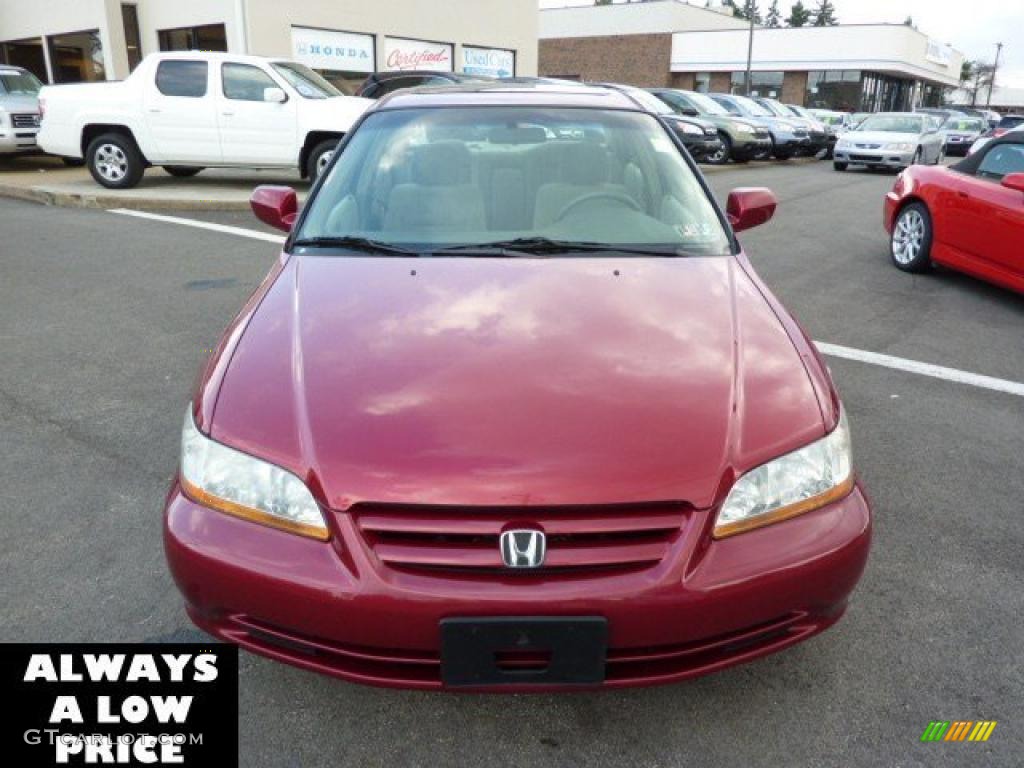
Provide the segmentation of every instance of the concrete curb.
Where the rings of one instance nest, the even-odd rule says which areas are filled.
[[[123,197],[110,194],[69,192],[41,186],[27,187],[0,183],[0,197],[19,199],[55,207],[102,209],[119,208],[138,210],[193,211],[249,211],[248,200],[178,199],[162,197]]]

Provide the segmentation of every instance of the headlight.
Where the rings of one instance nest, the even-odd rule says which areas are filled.
[[[689,123],[679,122],[675,124],[682,133],[697,135],[703,135],[703,128]]]
[[[755,131],[754,126],[747,124],[734,122],[729,125],[734,131],[742,133],[754,133]]]
[[[202,435],[194,425],[190,406],[185,418],[182,436],[180,477],[184,491],[197,502],[228,514],[300,535],[325,541],[330,537],[322,513],[305,484],[290,472],[216,442]]]
[[[845,414],[841,412],[838,425],[830,434],[800,449],[773,460],[742,475],[733,486],[718,514],[713,534],[717,538],[722,538],[800,515],[842,498],[852,490],[854,484],[849,429]]]
[[[910,143],[894,142],[885,145],[885,149],[889,150],[900,151],[910,151],[914,149],[914,145]]]
[[[839,149],[843,149],[849,147],[851,143],[849,140],[840,136],[837,141],[836,148]]]

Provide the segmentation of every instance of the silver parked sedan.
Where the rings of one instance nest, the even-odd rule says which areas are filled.
[[[944,139],[935,120],[927,114],[890,112],[871,115],[853,130],[846,133],[837,141],[834,151],[834,169],[844,172],[850,164],[901,169],[914,164],[938,164],[944,156]]]

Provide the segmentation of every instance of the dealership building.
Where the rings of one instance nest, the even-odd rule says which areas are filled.
[[[28,68],[46,83],[59,83],[124,79],[149,52],[181,50],[212,50],[292,58],[304,63],[348,91],[374,70],[419,69],[477,73],[501,76],[537,74],[538,13],[536,0],[226,0],[21,0],[0,3],[0,62]]]
[[[617,81],[642,86],[672,87],[709,92],[743,93],[749,41],[749,23],[732,15],[731,10],[715,3],[711,9],[675,0],[654,0],[650,2],[561,8],[540,10],[539,73],[547,76],[594,81]],[[958,86],[963,55],[947,44],[934,40],[911,26],[887,24],[789,28],[755,28],[751,60],[751,93],[805,106],[859,111],[904,110],[919,106],[940,104],[945,93]]]

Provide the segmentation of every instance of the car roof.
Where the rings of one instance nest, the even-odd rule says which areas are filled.
[[[399,90],[387,95],[369,108],[374,111],[409,108],[472,106],[538,106],[587,108],[646,111],[625,93],[611,88],[583,85],[540,83],[520,83],[510,84],[495,81],[459,84],[447,86],[424,86],[407,90]]]
[[[199,56],[205,59],[235,61],[245,63],[257,63],[284,62],[299,63],[290,58],[281,56],[273,57],[248,54],[240,54],[227,52],[195,50],[169,51],[152,53],[152,56],[161,60],[194,59]]]
[[[0,64],[0,74],[20,74],[29,73],[29,70],[16,65],[4,64]]]

